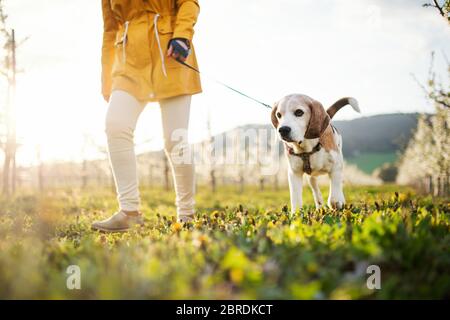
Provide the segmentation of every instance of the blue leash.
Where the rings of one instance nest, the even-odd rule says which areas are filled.
[[[272,109],[272,107],[271,106],[252,97],[224,83],[215,79],[211,79],[213,80],[219,84],[239,94],[240,95],[245,97],[267,108]],[[202,74],[201,73],[199,70],[192,66],[178,59],[176,59],[177,62],[185,66],[198,73],[198,74]]]

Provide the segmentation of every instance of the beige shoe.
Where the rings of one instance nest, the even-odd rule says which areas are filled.
[[[119,211],[109,218],[101,221],[97,221],[92,224],[92,229],[104,232],[125,232],[129,230],[136,225],[140,226],[144,224],[142,214],[136,215],[128,215],[122,211]]]

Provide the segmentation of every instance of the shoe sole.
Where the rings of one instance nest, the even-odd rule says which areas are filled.
[[[126,232],[130,230],[130,228],[124,229],[106,229],[99,227],[91,227],[92,230],[97,231],[104,233],[121,233]]]
[[[91,229],[95,231],[99,231],[105,233],[121,233],[129,231],[134,228],[132,227],[125,228],[119,229],[109,229],[100,227],[92,226],[91,225]],[[139,227],[143,226],[143,224],[137,224],[133,227]]]

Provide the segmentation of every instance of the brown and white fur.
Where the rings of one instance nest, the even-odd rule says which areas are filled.
[[[356,112],[360,112],[357,100],[353,98],[343,98],[336,101],[326,112],[321,103],[305,95],[293,94],[283,98],[273,105],[271,117],[272,123],[283,142],[296,154],[311,152],[320,141],[321,149],[310,156],[311,173],[308,177],[308,182],[312,190],[316,208],[320,208],[323,204],[323,199],[318,184],[318,176],[328,174],[330,181],[330,192],[328,200],[328,205],[333,208],[342,208],[345,202],[343,191],[343,168],[342,137],[330,122],[335,113],[345,105],[350,104]],[[301,157],[285,152],[288,162],[288,178],[291,202],[291,211],[295,212],[302,207],[302,192],[303,182],[302,178],[304,173],[303,161]]]

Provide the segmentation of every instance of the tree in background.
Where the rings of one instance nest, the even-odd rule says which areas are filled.
[[[17,48],[14,29],[11,30],[6,27],[6,22],[7,16],[4,11],[2,1],[0,0],[0,33],[3,43],[3,60],[0,66],[0,74],[6,78],[7,84],[7,90],[5,106],[2,112],[2,124],[4,128],[1,144],[4,154],[3,179],[3,193],[7,195],[14,191],[16,179],[16,160],[15,162],[17,145],[16,140],[16,134],[15,115],[13,106],[13,102],[16,80],[16,46]]]
[[[450,165],[450,94],[449,90],[450,80],[450,65],[447,59],[447,85],[441,81],[437,81],[434,69],[434,53],[432,53],[428,82],[426,86],[419,84],[425,92],[427,97],[435,105],[435,114],[430,116],[422,115],[419,117],[416,131],[400,161],[398,177],[397,182],[403,184],[412,184],[421,187],[426,191],[435,195],[449,195]],[[434,0],[423,5],[423,7],[431,7],[436,8],[440,15],[450,23],[450,0],[440,1]]]
[[[1,117],[3,129],[0,143],[4,153],[3,180],[3,193],[7,195],[15,192],[17,179],[16,158],[16,153],[18,146],[16,134],[16,125],[14,101],[15,95],[17,67],[16,66],[16,55],[17,49],[28,39],[26,38],[18,42],[16,38],[14,29],[9,29],[6,24],[7,16],[3,8],[3,1],[0,0],[0,39],[3,45],[3,50],[0,65],[0,74],[6,79],[7,85],[5,107],[3,108]]]
[[[449,191],[450,163],[450,94],[448,87],[450,80],[450,65],[447,61],[447,87],[441,81],[437,81],[433,66],[434,54],[432,54],[432,60],[430,69],[429,78],[427,85],[422,87],[425,91],[428,99],[434,104],[435,110],[435,114],[431,115],[421,115],[418,120],[418,125],[416,131],[407,148],[400,162],[399,171],[397,182],[403,184],[412,184],[422,187],[426,191],[435,195],[447,195]]]

